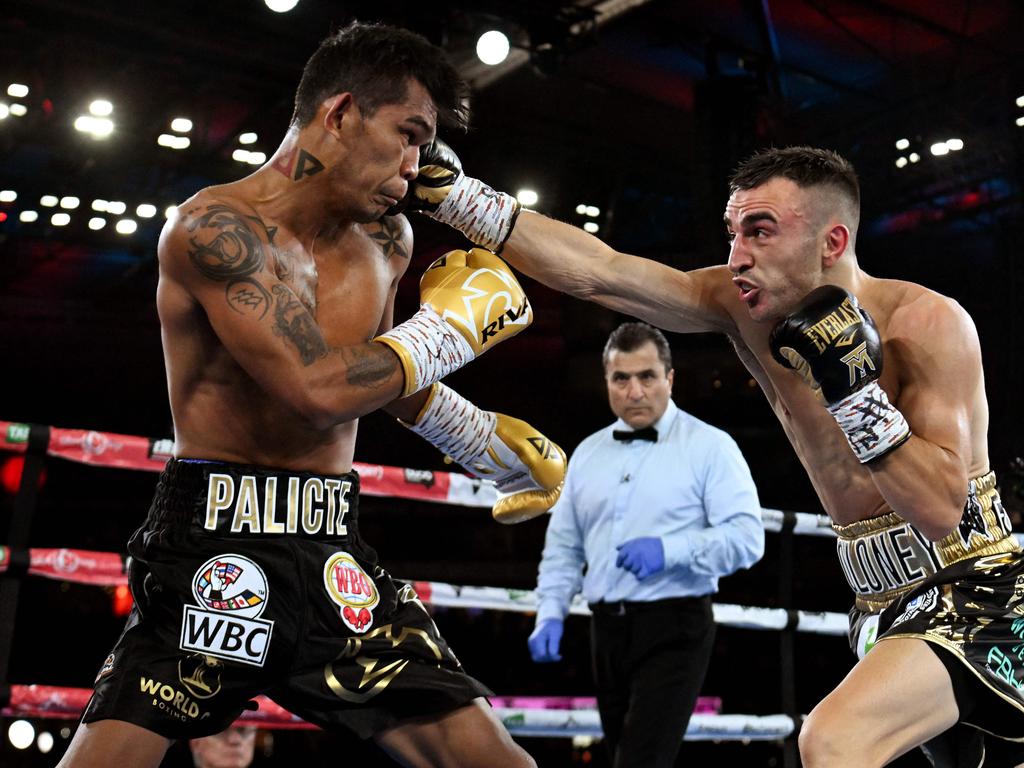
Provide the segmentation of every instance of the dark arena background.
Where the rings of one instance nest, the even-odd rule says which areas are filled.
[[[535,191],[533,209],[590,229],[618,249],[686,269],[723,263],[728,251],[721,220],[729,171],[756,147],[805,143],[834,148],[854,162],[864,190],[859,263],[874,276],[914,280],[955,298],[972,314],[981,337],[991,413],[990,458],[1017,529],[1024,504],[1022,324],[1024,136],[1024,5],[1014,0],[575,0],[474,0],[425,3],[304,1],[279,13],[258,0],[139,2],[14,0],[0,11],[0,416],[6,423],[5,447],[27,446],[21,424],[163,439],[172,437],[155,301],[156,244],[166,208],[205,186],[242,178],[272,154],[286,129],[303,62],[323,37],[352,19],[404,25],[443,47],[473,86],[473,123],[468,135],[445,135],[471,174],[510,192]],[[123,553],[127,538],[143,519],[157,477],[151,472],[89,465],[31,452],[0,451],[0,544],[6,544],[0,587],[0,682],[5,705],[23,685],[88,688],[123,625],[129,597],[122,588],[26,573],[27,547]],[[602,342],[623,317],[522,279],[537,316],[530,330],[449,378],[454,387],[479,405],[526,419],[571,452],[582,438],[611,421],[600,366]],[[362,529],[392,574],[412,580],[525,592],[534,589],[547,518],[509,527],[494,524],[486,508],[365,496]],[[765,508],[821,514],[815,495],[764,398],[722,336],[669,334],[676,362],[675,402],[735,437],[751,467]],[[720,715],[791,715],[796,721],[841,680],[854,661],[844,637],[810,632],[722,625],[703,692]],[[526,650],[533,614],[473,606],[434,606],[432,615],[469,672],[504,697],[592,697],[586,618],[568,619],[561,664],[533,665]],[[769,532],[763,562],[723,581],[716,603],[843,613],[851,600],[829,538]],[[373,745],[309,730],[266,730],[259,733],[256,766],[391,765]],[[76,720],[18,714],[11,703],[0,722],[0,766],[53,766],[66,748]],[[362,419],[356,457],[361,463],[451,472],[433,448],[380,413]],[[759,740],[740,736],[688,742],[677,765],[798,766],[794,738]],[[515,737],[542,766],[607,766],[602,744],[569,729],[559,735]],[[416,253],[398,296],[397,320],[415,312],[417,276],[436,256],[465,242],[448,229],[415,216]],[[502,64],[484,65],[474,52],[479,35],[492,28],[506,33],[512,49]],[[163,765],[191,765],[186,745],[178,744]],[[903,768],[928,764],[915,752],[895,762]]]

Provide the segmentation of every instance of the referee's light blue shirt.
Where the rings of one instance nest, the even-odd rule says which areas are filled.
[[[587,437],[577,448],[569,462],[564,488],[549,521],[537,585],[539,604],[537,622],[567,616],[571,600],[581,589],[586,602],[648,601],[687,596],[700,596],[716,592],[719,578],[756,563],[764,552],[764,532],[758,495],[748,467],[733,438],[680,409],[670,399],[665,414],[655,423],[659,441],[615,441],[611,432],[632,429],[621,420]],[[666,570],[641,582],[632,573],[616,566],[617,546],[632,538],[659,536],[664,546]]]

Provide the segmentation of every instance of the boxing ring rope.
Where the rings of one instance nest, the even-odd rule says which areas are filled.
[[[173,453],[173,442],[134,436],[0,421],[0,450],[26,454],[6,547],[0,545],[0,703],[2,716],[77,718],[90,695],[90,690],[31,685],[6,685],[16,606],[21,579],[27,575],[100,586],[127,585],[126,561],[120,554],[71,549],[28,548],[28,532],[44,461],[47,456],[98,466],[160,472]],[[761,517],[766,531],[782,534],[779,576],[779,609],[714,603],[715,623],[746,629],[779,631],[782,637],[780,672],[784,714],[762,716],[709,712],[699,704],[684,736],[685,740],[783,740],[787,751],[785,765],[793,764],[793,738],[800,719],[795,707],[792,642],[796,631],[838,636],[847,634],[846,614],[791,609],[792,541],[793,535],[835,536],[827,516],[763,508]],[[355,463],[364,495],[394,497],[490,509],[498,495],[493,484],[457,473]],[[558,697],[520,698],[496,697],[492,703],[511,734],[522,736],[601,736],[600,722],[593,701]],[[411,581],[423,601],[435,606],[535,613],[538,604],[533,591]],[[242,721],[268,728],[313,728],[263,696],[259,698],[260,710],[242,714]],[[572,614],[587,615],[590,611],[579,595],[569,609]]]

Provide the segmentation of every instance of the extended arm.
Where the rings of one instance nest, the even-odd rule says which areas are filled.
[[[579,228],[530,211],[522,211],[501,253],[510,264],[545,285],[578,298],[595,302],[610,309],[642,319],[658,327],[675,332],[729,332],[735,325],[719,300],[721,290],[732,288],[725,266],[684,272],[654,261],[616,251],[602,241]]]
[[[464,174],[457,156],[443,142],[437,141],[422,150],[420,174],[411,184],[401,209],[423,212],[462,231],[473,242],[496,251],[518,269],[550,287],[648,321],[657,326],[677,332],[730,331],[736,326],[723,304],[723,296],[732,289],[726,267],[682,272],[650,260],[617,252],[593,236],[576,227],[521,209],[514,198]]]

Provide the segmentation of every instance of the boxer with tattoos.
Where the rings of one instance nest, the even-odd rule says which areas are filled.
[[[222,732],[261,692],[313,724],[373,739],[402,764],[420,766],[534,766],[481,698],[490,691],[465,673],[410,586],[390,578],[358,531],[358,475],[351,471],[358,417],[383,407],[474,473],[493,479],[505,493],[493,515],[509,523],[541,513],[556,500],[565,466],[561,451],[522,421],[478,409],[439,380],[529,324],[533,313],[517,281],[500,259],[481,249],[451,252],[430,265],[421,282],[421,308],[408,321],[392,325],[396,286],[408,265],[413,236],[404,215],[386,215],[418,173],[420,148],[433,140],[438,125],[466,125],[466,87],[438,48],[407,31],[355,23],[324,40],[304,69],[288,134],[268,164],[240,181],[201,190],[170,217],[160,238],[158,304],[176,443],[146,520],[129,541],[131,585],[136,604],[122,635],[97,676],[95,691],[62,766],[158,766],[171,740]]]

